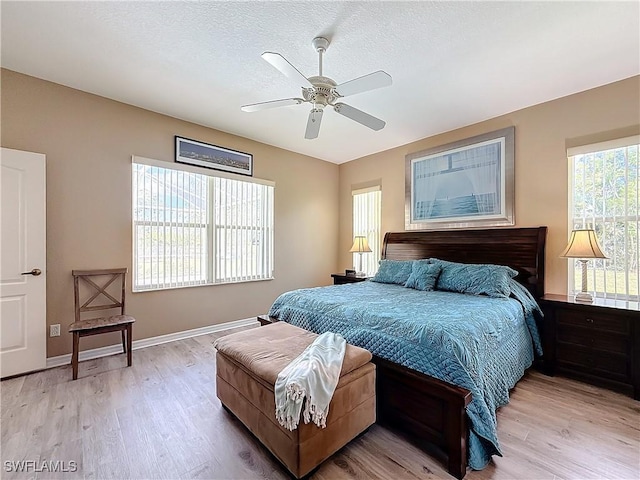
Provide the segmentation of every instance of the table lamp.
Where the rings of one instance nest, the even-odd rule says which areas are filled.
[[[575,301],[579,303],[587,303],[589,304],[593,302],[593,298],[591,294],[587,292],[587,265],[588,259],[595,258],[607,258],[603,253],[593,229],[577,229],[572,231],[568,245],[560,256],[564,258],[578,258],[582,265],[582,282],[581,291],[575,294]]]
[[[362,254],[367,253],[372,251],[365,236],[355,236],[353,245],[350,250],[350,253],[359,253],[359,264],[357,274],[359,276],[364,276],[365,274],[362,268]]]

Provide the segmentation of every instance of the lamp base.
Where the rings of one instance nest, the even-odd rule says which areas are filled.
[[[574,299],[576,303],[591,304],[593,303],[593,299],[592,295],[586,292],[580,292],[575,295],[575,299]]]

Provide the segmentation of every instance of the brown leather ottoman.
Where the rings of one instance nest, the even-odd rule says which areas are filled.
[[[340,378],[329,408],[326,429],[319,428],[313,423],[306,424],[301,420],[297,430],[290,431],[280,425],[275,418],[274,386],[278,373],[304,350],[318,335],[283,322],[278,322],[266,326],[237,333],[220,338],[217,342],[217,394],[223,405],[235,415],[271,452],[295,476],[299,478],[305,475],[375,422],[376,418],[375,379],[375,369],[370,352],[358,347],[347,345]]]

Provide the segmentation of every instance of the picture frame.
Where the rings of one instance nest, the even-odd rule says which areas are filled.
[[[246,153],[175,135],[175,161],[181,163],[228,172],[242,175],[253,176],[253,155]]]
[[[510,127],[410,154],[405,157],[405,230],[467,228],[480,227],[511,226],[515,224],[515,177],[514,173],[515,149],[515,127]]]

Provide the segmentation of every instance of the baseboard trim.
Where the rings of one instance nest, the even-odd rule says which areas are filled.
[[[135,350],[148,347],[216,332],[253,325],[258,323],[255,317],[253,318],[238,320],[174,333],[153,337],[132,341],[132,349]],[[123,352],[122,351],[122,343],[79,352],[79,361],[94,359]],[[70,364],[71,360],[71,354],[61,355],[47,358],[46,368],[52,368]]]

